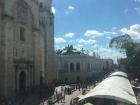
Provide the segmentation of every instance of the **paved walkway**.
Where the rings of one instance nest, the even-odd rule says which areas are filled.
[[[26,99],[26,100],[22,102],[18,102],[17,104],[14,105],[47,105],[47,100],[42,100],[42,103],[41,100],[39,97],[40,96],[34,95],[32,96],[31,96],[27,98]],[[52,105],[70,105],[70,100],[75,98],[82,93],[82,88],[79,92],[79,90],[74,91],[72,94],[68,95],[65,96],[65,101],[63,102],[62,103],[60,99],[58,104],[58,102],[57,102],[54,104]]]
[[[137,96],[137,100],[138,104],[136,105],[140,105],[140,96]]]
[[[59,101],[59,103],[57,102],[56,101],[55,105],[70,105],[70,104],[71,99],[73,99],[77,97],[77,96],[81,94],[82,91],[76,90],[77,91],[73,92],[74,93],[70,95],[66,95],[65,98],[65,102],[63,102]]]

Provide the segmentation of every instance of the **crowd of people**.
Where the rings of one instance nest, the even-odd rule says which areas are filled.
[[[83,85],[79,84],[72,84],[74,85],[69,85],[61,86],[57,87],[54,92],[54,95],[48,99],[47,103],[49,104],[47,105],[51,105],[57,102],[57,103],[61,103],[59,102],[64,103],[65,103],[65,96],[68,95],[73,94],[74,91],[78,89],[80,92],[80,88],[83,88]]]

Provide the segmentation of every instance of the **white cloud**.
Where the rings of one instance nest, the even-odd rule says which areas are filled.
[[[116,62],[118,58],[125,58],[125,55],[114,49],[106,48],[102,47],[98,50],[100,50],[100,54],[101,58],[108,58],[112,59]]]
[[[55,51],[56,49],[60,49],[62,48],[58,45],[55,45]]]
[[[84,36],[91,37],[89,38],[94,38],[99,37],[104,35],[108,36],[105,38],[111,39],[112,35],[116,35],[114,36],[118,35],[118,28],[117,27],[113,27],[109,30],[111,31],[103,31],[101,32],[97,30],[86,30],[86,33],[85,31]]]
[[[136,2],[140,2],[140,0],[133,0]]]
[[[120,58],[125,58],[126,56],[118,51],[119,50],[113,49],[109,49],[111,48],[101,46],[97,44],[96,44],[94,48],[96,50],[94,50],[98,56],[99,54],[101,58],[113,59],[116,63],[117,61],[117,59]]]
[[[78,46],[75,46],[73,47],[79,51],[81,51],[82,48],[81,47],[77,45]]]
[[[99,37],[105,35],[117,35],[117,32],[113,31],[106,31],[100,32],[97,30],[88,30],[84,33],[84,37],[85,36],[92,38]],[[111,30],[117,30],[115,28]]]
[[[65,45],[55,45],[55,50],[60,49],[64,49],[65,47]]]
[[[68,14],[76,9],[75,8],[74,6],[68,6],[66,11],[65,14]]]
[[[53,7],[51,7],[51,10],[54,15],[56,13],[56,9]]]
[[[111,31],[117,31],[118,28],[117,27],[113,27],[112,26]]]
[[[71,39],[73,40],[69,40],[68,39],[69,43],[73,44],[75,41],[76,40]]]
[[[73,10],[71,11],[75,10],[75,7],[71,6],[68,6],[68,10]]]
[[[104,36],[105,35],[109,34],[107,35],[116,35],[117,33],[118,32],[110,31],[112,32],[107,31],[103,31]]]
[[[65,34],[65,37],[71,38],[75,36],[75,33],[70,32],[70,33]]]
[[[106,47],[109,48],[109,44],[111,43],[106,43]]]
[[[84,35],[90,37],[94,38],[100,36],[102,36],[104,34],[96,30],[87,30]]]
[[[80,48],[84,46],[85,45],[79,44],[78,43],[77,47],[81,47]]]
[[[135,24],[131,26],[130,25],[129,29],[125,28],[123,28],[120,30],[122,33],[123,34],[129,34],[132,38],[136,39],[140,39],[140,24]]]
[[[58,37],[60,38],[55,38],[55,44],[67,43],[66,42],[66,40],[64,38]]]
[[[111,39],[113,38],[111,36],[107,36],[109,37],[105,37],[110,40]]]
[[[99,45],[97,43],[93,45],[94,50],[95,49],[98,49],[99,47]]]
[[[97,41],[92,39],[90,39],[86,40],[81,38],[82,39],[77,39],[76,41],[80,44],[85,45],[89,44],[93,44],[97,43]]]
[[[135,7],[134,9],[140,16],[140,7]]]

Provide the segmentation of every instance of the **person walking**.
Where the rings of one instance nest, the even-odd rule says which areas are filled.
[[[61,91],[60,96],[61,104],[63,99],[62,93]]]
[[[80,92],[80,84],[78,84],[78,88]]]
[[[70,103],[70,105],[73,105],[73,102],[71,98]]]
[[[64,104],[65,102],[65,94],[64,92],[63,99]]]
[[[59,104],[59,98],[60,98],[58,93],[57,96],[57,100]]]
[[[49,98],[47,104],[48,105],[52,105],[52,99]]]
[[[57,97],[57,88],[55,91]]]

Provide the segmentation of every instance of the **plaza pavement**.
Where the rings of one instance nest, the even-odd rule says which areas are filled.
[[[71,98],[72,99],[74,99],[75,98],[83,92],[80,90],[81,91],[77,90],[70,95],[66,95],[65,98],[65,102],[61,101],[63,102],[59,101],[59,103],[57,102],[56,101],[55,105],[70,105]],[[46,105],[47,105],[47,104],[46,103]]]
[[[22,103],[18,103],[13,105],[48,105],[47,102],[47,100],[43,100],[41,103],[41,101],[39,97],[40,96],[33,96],[26,98],[26,100]],[[81,88],[79,92],[78,88],[77,90],[72,93],[73,94],[67,95],[66,93],[65,100],[64,102],[62,99],[62,103],[60,99],[58,104],[58,102],[57,102],[52,105],[70,105],[71,98],[72,99],[73,99],[80,95],[82,93],[82,89]],[[137,96],[137,99],[138,105],[140,105],[140,96]],[[90,89],[94,88],[92,87],[94,86],[90,87]]]
[[[47,102],[49,100],[46,99],[41,101],[39,97],[40,96],[35,95],[33,96],[32,96],[28,98],[22,103],[19,104],[19,103],[15,105],[48,105]],[[53,105],[70,105],[71,98],[72,99],[73,99],[80,95],[82,93],[82,89],[80,89],[80,92],[78,89],[73,92],[71,93],[73,94],[68,95],[67,93],[65,96],[65,101],[61,100],[63,101],[59,100],[59,104],[57,100]]]

